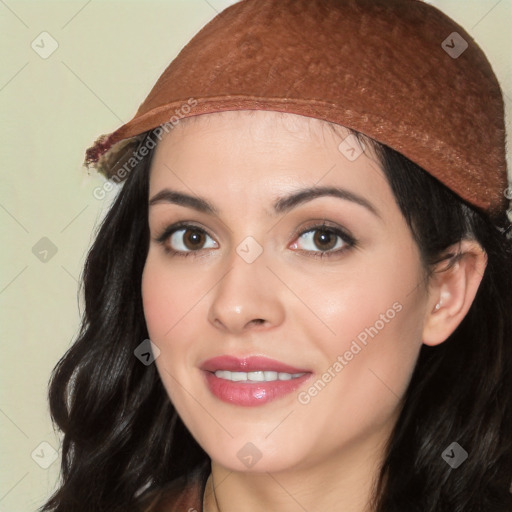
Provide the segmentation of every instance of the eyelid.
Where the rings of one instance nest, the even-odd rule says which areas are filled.
[[[160,234],[155,237],[155,241],[160,243],[164,243],[174,232],[184,229],[192,227],[197,229],[198,231],[202,231],[207,234],[210,238],[215,239],[213,235],[209,233],[207,229],[202,226],[198,225],[192,221],[178,221],[178,222],[168,225],[164,227]]]
[[[302,249],[295,249],[294,252],[305,253],[313,257],[328,257],[337,255],[357,245],[357,240],[346,229],[339,225],[323,219],[324,220],[313,220],[308,222],[306,226],[302,225],[292,232],[293,244],[300,237],[310,232],[323,230],[333,232],[334,235],[341,238],[345,244],[345,247],[336,250],[322,251],[314,251]],[[190,255],[199,256],[203,251],[211,249],[203,249],[183,251],[169,248],[164,244],[175,232],[189,228],[194,228],[204,233],[214,241],[218,246],[218,243],[208,230],[192,221],[179,221],[171,225],[166,226],[161,233],[161,234],[155,237],[155,241],[164,246],[166,252],[179,256],[186,256]]]
[[[290,237],[294,239],[307,233],[316,230],[321,230],[321,228],[325,228],[326,231],[330,231],[339,232],[340,236],[348,242],[355,243],[356,241],[355,237],[345,228],[337,224],[332,222],[325,219],[320,220],[316,220],[309,221],[305,224],[306,225],[302,224],[291,233]]]
[[[191,256],[195,258],[203,257],[208,255],[208,249],[191,250],[184,251],[171,248],[165,242],[174,235],[177,231],[185,231],[190,228],[194,228],[210,237],[218,247],[218,243],[213,236],[209,234],[208,230],[192,221],[179,221],[177,222],[166,226],[154,239],[159,245],[161,245],[165,253],[171,256],[182,257],[187,257]],[[204,252],[206,250],[206,255]]]

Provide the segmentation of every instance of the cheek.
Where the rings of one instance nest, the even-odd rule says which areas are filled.
[[[171,321],[172,309],[168,307],[168,303],[172,300],[172,290],[161,277],[161,272],[159,272],[159,266],[155,264],[150,255],[148,256],[142,277],[142,296],[144,313],[149,334],[152,340],[160,339],[164,332],[167,324],[167,329],[170,327],[169,322]]]
[[[160,255],[157,249],[150,249],[143,272],[141,289],[145,319],[151,339],[156,341],[168,338],[174,333],[174,329],[189,313],[192,309],[198,305],[204,292],[204,284],[195,276],[179,270],[179,266],[171,266],[164,255]]]
[[[155,363],[163,383],[172,402],[177,406],[183,399],[176,384],[176,378],[181,382],[186,382],[187,374],[182,372],[186,365],[182,363],[187,359],[190,346],[190,340],[194,338],[190,332],[193,309],[198,307],[201,291],[197,285],[197,280],[176,269],[172,270],[164,255],[160,255],[157,249],[149,250],[142,276],[141,290],[144,314],[149,337],[154,344],[160,349],[160,354]]]
[[[322,294],[304,291],[310,299],[308,303],[329,329],[325,328],[318,322],[302,322],[303,329],[307,331],[309,339],[315,340],[323,355],[325,370],[330,370],[330,374],[324,374],[330,390],[319,401],[327,407],[330,400],[341,401],[359,418],[361,414],[361,403],[367,404],[363,411],[384,415],[396,406],[399,396],[403,395],[409,382],[422,341],[421,334],[425,303],[425,294],[421,285],[422,271],[414,244],[383,253],[373,261],[367,261],[360,266],[351,266],[350,272],[334,275],[317,283],[316,290],[324,290]],[[318,387],[323,390],[321,382]]]
[[[400,401],[408,386],[421,344],[421,330],[418,326],[421,320],[421,300],[392,286],[386,286],[387,294],[382,291],[383,283],[366,294],[361,288],[347,288],[346,300],[340,299],[339,303],[331,302],[333,316],[325,320],[337,334],[313,335],[313,329],[309,329],[309,339],[317,339],[317,347],[321,349],[325,361],[316,380],[297,397],[301,406],[296,417],[297,425],[307,425],[309,431],[321,432],[322,436],[312,440],[314,451],[325,453],[332,448],[332,443],[340,447],[388,427],[396,417]],[[305,439],[312,437],[305,434]]]
[[[199,326],[207,316],[207,301],[205,295],[215,281],[208,279],[207,272],[202,276],[190,264],[188,268],[178,262],[171,264],[165,254],[164,255],[156,248],[150,249],[142,275],[142,295],[144,314],[149,337],[161,352],[155,363],[164,385],[171,400],[181,412],[185,411],[188,396],[177,382],[182,383],[186,389],[193,389],[190,380],[197,375],[189,370],[195,366],[197,348],[202,345],[200,340],[204,338],[204,332]]]
[[[401,246],[391,245],[377,255],[354,258],[354,263],[329,274],[314,278],[314,282],[307,278],[302,280],[302,286],[296,289],[298,295],[304,297],[310,309],[317,318],[310,317],[311,323],[299,320],[308,331],[310,339],[323,339],[324,350],[331,354],[350,349],[352,341],[357,340],[364,347],[369,347],[371,340],[381,340],[379,344],[389,350],[394,346],[396,350],[400,350],[400,345],[417,342],[420,330],[424,304],[424,294],[421,284],[423,276],[418,254],[414,243]]]

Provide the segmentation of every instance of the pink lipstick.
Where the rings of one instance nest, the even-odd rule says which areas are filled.
[[[221,400],[232,404],[244,406],[255,406],[262,405],[270,401],[284,396],[294,391],[310,378],[312,373],[309,369],[297,368],[266,357],[258,356],[239,358],[231,356],[220,356],[205,361],[200,367],[204,372],[206,384],[212,394]]]

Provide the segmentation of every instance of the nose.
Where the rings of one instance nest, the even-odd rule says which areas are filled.
[[[267,267],[267,262],[263,254],[249,264],[234,251],[227,268],[219,282],[212,290],[212,297],[208,313],[209,322],[226,333],[240,335],[248,331],[267,329],[275,327],[282,323],[284,316],[284,306],[279,294],[280,282]]]

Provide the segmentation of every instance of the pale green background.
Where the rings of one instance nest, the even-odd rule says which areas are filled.
[[[0,512],[24,512],[36,510],[55,487],[59,469],[58,460],[43,470],[30,456],[43,440],[59,450],[59,438],[52,430],[46,398],[47,383],[51,370],[76,336],[79,324],[78,281],[94,229],[113,197],[112,191],[103,202],[93,198],[93,189],[103,183],[104,179],[81,168],[85,150],[99,134],[109,132],[130,119],[168,63],[194,34],[219,11],[235,2],[228,0],[109,1],[28,1],[0,0],[0,39],[1,43],[0,92],[2,161],[1,168],[0,220],[2,227],[0,290],[1,313],[0,478]],[[512,0],[438,0],[431,2],[464,26],[486,52],[502,85],[506,98],[509,134],[512,91],[512,64],[510,56],[512,45]],[[42,59],[31,47],[31,43],[43,31],[48,31],[60,46],[48,59]],[[31,248],[43,237],[48,237],[59,249],[45,264],[35,257]],[[47,460],[49,448],[38,448],[39,460]]]

